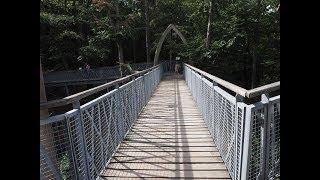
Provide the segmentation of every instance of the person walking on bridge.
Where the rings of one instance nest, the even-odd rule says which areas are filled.
[[[180,57],[176,57],[175,64],[175,72],[178,76],[180,73],[181,64]]]

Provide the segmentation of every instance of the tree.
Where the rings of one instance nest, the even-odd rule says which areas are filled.
[[[257,48],[259,41],[259,26],[261,11],[261,0],[257,0],[256,21],[256,22],[254,26],[253,38],[251,47],[252,65],[252,69],[251,84],[251,88],[255,88],[256,86],[256,78],[257,74],[256,71],[257,62],[259,57],[257,53]]]
[[[144,0],[145,8],[145,41],[146,53],[146,57],[148,64],[150,61],[150,44],[149,40],[150,40],[149,34],[150,30],[149,13],[149,5],[148,0]]]
[[[212,33],[211,32],[213,15],[212,12],[212,7],[213,5],[212,0],[210,0],[209,4],[208,19],[207,31],[206,42],[206,48],[209,49],[209,45],[210,47]]]
[[[40,42],[43,53],[43,66],[45,70],[77,69],[85,62],[90,63],[91,67],[97,67],[109,65],[116,65],[116,62],[132,61],[139,62],[150,61],[151,55],[155,52],[157,44],[163,32],[169,24],[175,24],[187,40],[186,44],[167,38],[163,44],[160,59],[169,59],[170,55],[177,55],[188,62],[207,72],[248,89],[280,80],[280,65],[279,0],[255,0],[251,1],[245,0],[232,1],[174,0],[159,1],[149,0],[94,0],[90,1],[76,0],[69,1],[51,0],[40,0]],[[82,60],[77,60],[78,56],[82,56]]]

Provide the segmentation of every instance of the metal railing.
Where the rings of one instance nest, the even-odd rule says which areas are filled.
[[[113,66],[111,67],[104,67],[87,70],[85,69],[79,70],[61,71],[45,73],[44,76],[44,80],[45,84],[61,83],[74,82],[85,81],[104,80],[111,79],[115,79],[120,77],[120,73],[119,66]],[[151,63],[137,63],[131,65],[132,69],[137,70],[143,70],[151,67],[154,65]],[[125,72],[123,72],[124,74],[122,75],[129,75]]]
[[[280,95],[269,98],[267,93],[280,89],[280,82],[275,83],[250,90],[247,90],[216,77],[187,64],[184,64],[184,74],[186,82],[198,107],[202,114],[212,137],[233,180],[246,179],[275,179],[280,176]],[[251,98],[261,95],[261,101],[253,104],[247,104],[242,101],[246,98]],[[235,93],[237,95],[232,95],[219,87],[223,87]]]
[[[133,80],[81,106],[78,99],[90,94],[89,92],[74,95],[67,101],[60,102],[60,105],[66,103],[74,103],[74,109],[64,114],[58,115],[40,120],[40,175],[42,179],[96,179],[101,171],[107,164],[120,143],[124,138],[141,111],[150,98],[159,82],[164,71],[162,65],[152,67],[147,71],[141,72],[130,76]],[[92,93],[105,88],[106,85],[94,90],[91,89]],[[49,107],[51,103],[43,105],[43,109]],[[59,105],[55,103],[50,106],[55,106]],[[124,81],[118,79],[117,83]]]
[[[106,84],[72,95],[62,99],[41,104],[40,109],[44,109],[73,103],[73,110],[45,119],[40,120],[40,176],[44,179],[96,179],[99,174],[108,163],[113,154],[126,135],[153,93],[163,74],[174,69],[174,62],[164,62],[164,63]],[[187,64],[183,64],[184,77],[194,99],[202,115],[223,160],[233,180],[246,179],[274,179],[280,176],[280,95],[268,98],[268,93],[280,89],[280,82],[256,88],[251,90],[247,90],[207,73]],[[112,86],[116,86],[115,89],[81,106],[79,100]],[[251,104],[246,104],[243,99],[255,97],[261,95],[261,101]],[[235,95],[229,94],[224,88],[235,93]],[[120,83],[126,83],[119,87]]]

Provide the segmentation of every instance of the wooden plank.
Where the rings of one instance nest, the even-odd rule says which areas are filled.
[[[160,139],[156,138],[158,139],[152,138],[154,139],[136,138],[125,138],[125,141],[138,142],[143,142],[148,143],[146,142],[155,143],[174,142],[172,143],[176,142],[185,143],[206,143],[208,142],[213,143],[213,140],[211,138],[201,139],[185,139],[187,138],[181,139],[162,139],[162,138]]]
[[[179,147],[160,147],[162,148],[155,146],[122,146],[122,144],[119,148],[119,150],[125,149],[129,151],[143,150],[148,151],[162,151],[160,150],[167,151],[217,151],[219,150],[215,147],[203,147],[195,146],[187,147],[183,146]]]
[[[172,123],[167,123],[155,122],[157,123],[149,122],[144,122],[138,121],[140,122],[136,122],[134,127],[139,126],[156,127],[172,127]],[[194,127],[207,127],[205,123],[203,122],[195,122],[197,123],[191,122],[186,122],[184,123],[179,125],[179,127],[191,126]]]
[[[151,133],[163,133],[168,134],[168,132],[170,132],[169,134],[205,134],[209,133],[208,129],[203,128],[201,129],[190,129],[175,127],[176,128],[166,129],[155,129],[150,128],[146,129],[147,128],[132,128],[132,131],[137,132],[139,132],[144,133],[142,132]]]
[[[140,125],[144,124],[142,125],[155,126],[173,126],[179,124],[175,122],[157,121],[153,122],[149,121],[140,121],[135,123],[137,124],[135,125]],[[179,126],[206,126],[206,124],[205,123],[200,121],[195,121],[197,122],[188,122],[180,123]]]
[[[127,135],[127,137],[134,138],[138,137],[153,138],[211,138],[211,135],[207,134],[189,134],[183,135],[167,134],[147,134],[139,133],[135,133],[133,134],[131,133]]]
[[[179,125],[178,127],[174,126],[153,126],[141,124],[137,125],[135,125],[131,128],[134,129],[140,129],[142,130],[147,129],[145,130],[149,129],[166,130],[170,130],[168,131],[175,129],[179,129],[196,130],[200,131],[203,130],[207,130],[209,129],[205,126],[183,126]]]
[[[182,146],[185,147],[214,147],[214,146],[212,142],[161,142],[163,143],[157,142],[139,142],[125,141],[121,144],[124,146],[149,146],[166,147]]]
[[[171,157],[173,156],[161,157],[129,157],[131,156],[120,157],[122,156],[118,157],[114,156],[111,161],[111,162],[115,162],[134,163],[158,163],[160,164],[165,163],[167,164],[184,163],[222,163],[223,161],[221,157],[195,157],[181,156]]]
[[[122,147],[128,147],[126,146],[133,147],[173,147],[171,148],[178,147],[216,147],[212,145],[212,142],[185,142],[187,143],[181,142],[165,142],[161,143],[153,142],[149,143],[151,142],[145,143],[137,143],[129,141],[126,141],[121,144]]]
[[[155,157],[174,156],[182,154],[183,155],[191,157],[209,157],[220,156],[219,152],[215,151],[207,151],[203,152],[191,151],[178,152],[170,151],[172,152],[162,151],[126,151],[124,148],[123,150],[116,151],[118,152],[113,156],[117,157],[122,156],[126,156],[145,157]]]
[[[99,177],[104,180],[126,180],[129,178],[127,177],[116,177],[104,176]],[[177,178],[171,177],[172,178],[162,177],[143,177],[143,179],[147,180],[163,179],[179,179],[181,178]],[[229,180],[232,178],[203,178],[197,177],[196,179],[213,179],[218,180],[216,179],[221,180]],[[141,177],[130,177],[130,179],[142,179]],[[193,179],[195,178],[183,178],[186,179]]]
[[[178,170],[182,171],[199,170],[226,170],[224,163],[202,163],[182,164],[165,164],[145,163],[112,163],[107,167],[110,169],[115,169],[122,170],[120,169],[143,170],[141,169],[148,170],[158,170],[156,171],[165,170],[174,171]]]
[[[148,132],[146,131],[133,131],[129,133],[132,134],[137,134],[142,133],[148,135],[174,135],[178,136],[193,135],[205,135],[209,136],[210,135],[208,131],[206,132],[201,131],[199,132],[200,131],[184,132],[179,132],[169,131],[165,132],[155,131],[151,132],[153,131]]]
[[[137,177],[142,178],[151,177],[156,178],[154,177],[160,178],[158,177],[167,178],[190,178],[194,179],[203,178],[209,179],[207,178],[228,178],[230,177],[227,171],[225,170],[220,170],[200,171],[193,170],[191,171],[176,171],[178,170],[172,171],[167,171],[169,170],[164,171],[144,170],[129,170],[131,169],[123,170],[124,169],[118,170],[112,169],[103,174],[104,177],[119,177],[132,178]]]

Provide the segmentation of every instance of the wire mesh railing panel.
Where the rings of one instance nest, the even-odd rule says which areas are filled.
[[[240,98],[231,95],[224,90],[217,86],[215,82],[212,82],[188,67],[184,65],[184,77],[194,99],[202,115],[212,137],[227,168],[232,179],[238,180],[241,179],[255,179],[259,178],[266,179],[273,179],[280,176],[280,96],[272,97],[252,105],[248,105],[242,102]],[[246,138],[250,140],[245,141]]]
[[[118,146],[122,141],[143,108],[146,104],[160,81],[163,70],[161,65],[146,74],[123,85],[89,102],[62,115],[54,116],[63,118],[56,120],[52,117],[45,120],[41,120],[40,140],[40,148],[41,152],[40,161],[40,174],[43,179],[96,179],[99,174],[108,163]]]
[[[65,71],[51,72],[44,74],[44,81],[46,82],[67,81],[77,81],[87,79],[85,80],[103,79],[116,78],[120,76],[120,71],[119,66],[113,66],[111,67],[104,67],[92,69],[83,69],[79,70]],[[143,70],[152,67],[153,63],[135,63],[137,64],[132,64],[131,66],[133,70]],[[129,72],[123,72],[124,76],[129,74]]]
[[[40,170],[44,177],[48,179],[72,179],[75,175],[77,173],[75,168],[76,164],[75,159],[72,152],[73,148],[71,143],[70,132],[70,127],[68,127],[68,123],[65,119],[49,123],[44,123],[40,125]]]
[[[237,132],[241,132],[242,130],[243,117],[241,113],[238,117],[238,112],[236,112],[236,98],[230,95],[219,87],[214,86],[214,82],[211,82],[185,66],[185,74],[186,82],[189,87],[199,109],[203,116],[204,120],[215,143],[220,152],[221,156],[225,163],[230,175],[234,179],[238,176],[239,170],[239,163],[241,156],[240,151],[236,151],[236,146],[241,146],[242,141],[241,136],[239,139]],[[239,107],[237,108],[239,112],[243,112],[243,107]]]
[[[236,180],[240,180],[241,178],[242,159],[243,147],[243,138],[245,115],[246,106],[244,103],[238,102],[237,101],[236,108],[236,125],[235,129],[236,137],[235,152],[234,150],[235,155],[234,160],[235,165],[234,174],[234,179]]]
[[[260,107],[253,111],[252,118],[253,121],[252,124],[251,142],[250,151],[251,152],[249,157],[249,173],[248,178],[250,179],[254,179],[259,176],[262,165],[262,156],[261,158],[262,150],[261,143],[262,135],[261,126],[263,122],[263,118],[264,112],[265,112],[263,107]]]
[[[241,131],[241,129],[236,129],[239,127],[237,123],[242,123],[242,119],[239,121],[237,121],[236,116],[236,99],[220,88],[214,85],[212,93],[213,95],[213,120],[212,118],[213,124],[213,136],[220,153],[226,165],[230,175],[236,179],[235,169],[237,168],[237,158],[241,157],[236,153],[237,135],[236,131]]]
[[[250,125],[248,133],[249,139],[249,145],[247,161],[248,161],[247,170],[244,172],[246,179],[275,179],[280,178],[280,96],[276,96],[271,98],[266,101],[259,102],[254,104],[249,107],[249,115]]]
[[[166,61],[165,61],[162,63],[163,67],[163,73],[168,73],[176,71],[175,70],[175,63],[177,62],[168,60]]]
[[[269,126],[269,132],[268,130],[269,135],[269,139],[268,164],[268,168],[267,175],[269,179],[281,178],[280,177],[280,97],[273,97],[275,98],[271,98],[268,106],[269,114],[268,112]]]

